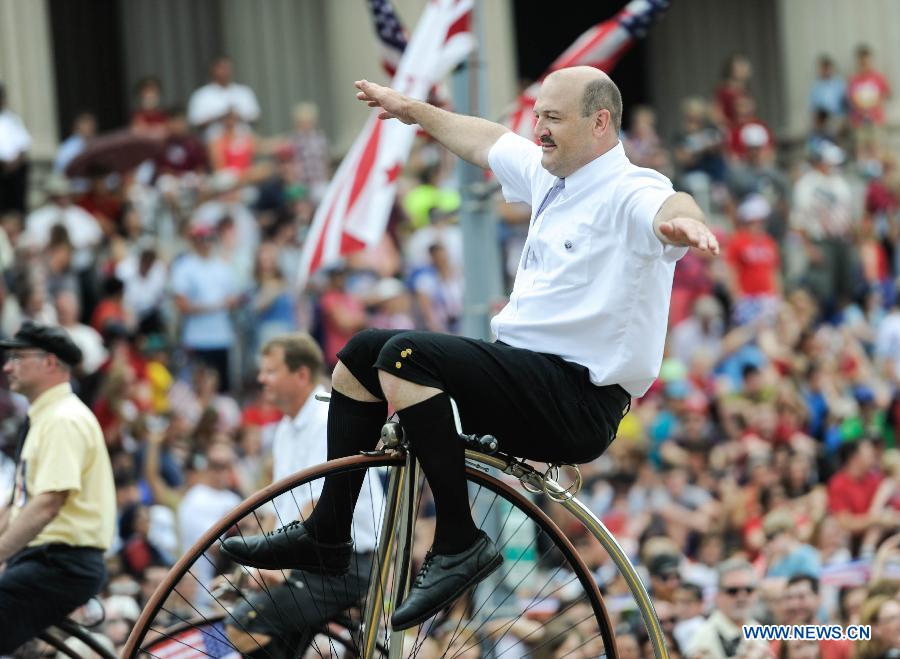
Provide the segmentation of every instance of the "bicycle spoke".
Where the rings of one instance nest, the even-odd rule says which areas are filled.
[[[572,623],[566,628],[560,630],[553,636],[546,639],[539,645],[529,648],[532,650],[536,650],[548,645],[552,641],[568,633],[579,624],[593,617],[589,615],[584,619],[580,621]],[[524,642],[529,638],[540,631],[543,632],[543,628],[538,628],[518,638],[519,639],[500,654],[502,654],[511,650],[515,647]],[[560,610],[555,618],[560,618],[575,606],[576,602],[573,602]]]
[[[293,602],[295,608],[300,614],[304,618],[304,622],[307,622],[302,608],[297,600],[294,589],[290,587],[288,574],[282,569],[279,570],[284,580],[283,583],[287,584],[287,588]],[[263,582],[259,582],[262,589],[266,592],[274,605],[275,601],[267,584]],[[305,572],[301,571],[296,571],[300,574],[306,588],[309,588],[309,583]],[[324,657],[313,636],[312,643],[314,649],[320,657]],[[262,531],[263,527],[255,510],[253,516],[257,523],[259,530]],[[295,620],[294,624],[297,632],[304,633]],[[312,600],[316,608],[318,614],[322,613],[314,599]],[[276,516],[280,518],[277,508],[275,508]],[[284,618],[283,614],[279,611],[279,617]],[[270,536],[266,535],[264,537],[268,538]],[[281,526],[284,526],[283,521]],[[332,656],[330,651],[329,656]]]
[[[515,594],[516,590],[531,574],[539,563],[536,561],[532,569],[521,578],[514,588],[510,589],[510,593],[486,616],[483,616],[483,621],[472,633],[469,638],[474,637],[484,626],[508,599]],[[499,586],[495,586],[485,599],[481,606],[473,612],[472,617],[475,617],[489,600],[489,596],[495,592]],[[511,627],[514,622],[522,617],[535,605],[534,597],[531,602],[520,615],[512,619]],[[536,596],[540,594],[546,586],[552,582],[549,577],[546,582],[536,594]],[[510,574],[518,561],[515,562],[509,569],[504,577]],[[548,597],[562,588],[561,586],[547,596]],[[545,556],[552,548],[552,547],[543,553],[541,557]],[[559,571],[559,567],[551,575],[551,577]],[[537,538],[534,539],[531,544],[535,543]],[[543,601],[546,597],[538,602]]]
[[[196,619],[189,619],[183,618],[174,611],[168,611],[168,613],[183,623],[193,624],[196,630],[201,632],[203,635],[208,636],[233,648],[235,648],[226,635],[220,633],[218,637],[214,637],[208,632],[197,627]],[[176,589],[173,592],[179,596],[203,620],[199,625],[215,626],[214,622],[210,620],[202,613]],[[234,620],[237,626],[241,627],[242,631],[249,634],[248,630],[226,609],[226,613]],[[260,649],[264,651],[271,656],[261,644],[257,643],[254,636],[254,641]],[[196,578],[192,573],[192,577]]]

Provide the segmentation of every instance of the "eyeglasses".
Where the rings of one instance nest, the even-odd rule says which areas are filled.
[[[210,461],[208,464],[209,468],[213,470],[225,470],[230,469],[233,465],[229,462],[222,462]]]
[[[740,593],[744,593],[746,595],[750,595],[754,593],[757,587],[754,586],[737,586],[724,588],[721,590],[728,595],[733,597]]]
[[[678,619],[675,617],[667,617],[665,618],[659,618],[659,622],[663,625],[668,624],[674,624],[678,622]]]
[[[21,351],[7,354],[3,363],[19,363],[28,357],[35,356],[45,356],[49,353],[41,350],[33,350],[29,351]]]

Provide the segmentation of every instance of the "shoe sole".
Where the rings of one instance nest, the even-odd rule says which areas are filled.
[[[278,570],[293,569],[300,570],[312,574],[328,576],[344,576],[349,572],[350,564],[345,568],[331,568],[325,567],[320,564],[316,564],[282,563],[278,564],[253,560],[238,556],[232,553],[223,546],[220,545],[220,552],[225,556],[234,562],[247,567],[251,567],[259,569]]]
[[[392,619],[391,624],[392,630],[397,631],[405,630],[418,625],[436,615],[442,610],[454,603],[467,589],[474,587],[502,565],[503,561],[502,555],[498,554],[495,558],[477,573],[473,576],[472,581],[461,588],[439,605],[437,605],[425,613],[401,625],[395,625]]]

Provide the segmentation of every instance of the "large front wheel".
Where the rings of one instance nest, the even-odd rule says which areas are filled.
[[[253,657],[326,657],[367,656],[463,658],[537,656],[579,658],[617,655],[608,620],[595,580],[560,529],[516,486],[476,469],[467,468],[471,507],[476,523],[495,539],[505,562],[491,577],[445,612],[404,634],[392,634],[388,624],[403,563],[379,550],[387,546],[410,558],[415,570],[431,543],[432,527],[428,500],[422,498],[415,507],[419,512],[408,554],[403,536],[383,529],[385,518],[390,519],[391,497],[379,496],[391,473],[398,473],[406,462],[403,456],[356,456],[333,461],[295,474],[256,493],[224,517],[182,556],[149,600],[127,642],[124,657],[151,656],[224,656],[230,652]],[[285,570],[263,572],[225,562],[218,545],[231,534],[255,535],[304,517],[327,475],[365,471],[364,490],[354,519],[353,534],[358,551],[346,577],[329,577]],[[344,643],[334,643],[335,620],[346,631]],[[293,505],[288,519],[285,502]]]

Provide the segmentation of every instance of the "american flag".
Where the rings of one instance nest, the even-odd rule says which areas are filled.
[[[396,74],[403,53],[407,44],[407,37],[406,32],[395,11],[390,0],[368,0],[369,6],[381,48],[382,56],[382,65],[386,72],[393,78]]]
[[[871,576],[872,567],[869,561],[862,559],[850,561],[844,563],[822,566],[819,577],[820,584],[838,587],[867,585]]]
[[[510,129],[523,136],[533,139],[534,119],[532,110],[543,78],[550,73],[561,68],[583,65],[590,66],[609,72],[637,39],[644,37],[653,21],[663,14],[670,4],[670,0],[632,0],[615,16],[588,29],[554,61],[540,79],[530,86],[517,98],[511,111],[504,122]]]
[[[370,11],[380,46],[382,67],[391,78],[395,76],[399,63],[408,41],[408,32],[391,4],[390,0],[368,0]],[[449,93],[444,82],[440,81],[429,91],[428,102],[444,109],[451,109],[452,105]],[[418,135],[423,136],[428,136],[424,131],[419,130]]]
[[[396,181],[408,157],[417,128],[397,121],[381,121],[377,117],[381,110],[373,109],[365,126],[335,174],[315,214],[303,248],[297,284],[302,288],[309,276],[321,267],[346,255],[377,243],[383,236],[396,191]],[[476,43],[471,30],[472,0],[431,0],[427,5],[412,37],[405,49],[391,86],[414,99],[426,99],[430,89],[471,52]]]
[[[241,654],[235,650],[232,644],[228,642],[224,626],[221,622],[205,625],[183,631],[165,640],[157,642],[147,649],[149,655],[162,659],[193,659],[203,657],[211,657],[215,659],[240,659]]]

